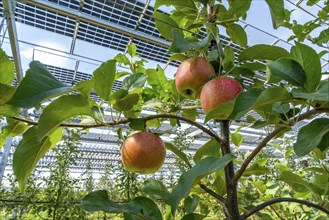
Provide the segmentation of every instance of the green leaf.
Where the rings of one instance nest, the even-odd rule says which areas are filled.
[[[253,63],[248,62],[250,63],[245,63],[239,66],[240,68],[252,70],[254,71],[255,70],[266,70],[266,65],[262,63],[258,62],[251,62]]]
[[[242,92],[237,96],[233,110],[230,115],[229,118],[232,119],[239,119],[243,116],[250,110],[251,110],[253,106],[256,102],[261,93],[261,91],[256,89],[249,89],[248,91]]]
[[[306,4],[308,6],[312,6],[318,3],[320,0],[308,0]]]
[[[147,179],[144,183],[141,189],[141,191],[147,194],[148,195],[153,197],[162,199],[167,205],[170,205],[171,203],[171,195],[168,190],[163,184],[163,183],[157,180],[153,179]]]
[[[136,56],[136,54],[137,48],[135,44],[129,44],[128,47],[128,54],[132,57]]]
[[[207,22],[203,24],[205,25],[207,32],[208,32],[212,34],[212,36],[217,43],[221,42],[220,41],[219,30],[216,24],[215,23]]]
[[[186,109],[182,110],[182,116],[193,121],[195,121],[198,115],[198,113],[196,109]]]
[[[187,213],[193,213],[197,207],[200,201],[200,197],[196,195],[191,195],[193,196],[189,196],[185,198],[184,203],[184,211]]]
[[[130,213],[135,214],[133,213],[138,213],[138,208],[136,207],[131,207],[129,204],[125,203],[117,203],[109,199],[108,194],[106,190],[99,190],[90,193],[83,198],[80,207],[85,210],[89,212],[102,211],[109,213]]]
[[[116,73],[116,60],[109,60],[101,64],[101,66],[96,69],[93,73],[95,81],[94,85],[94,89],[97,94],[98,95],[103,99],[107,101],[109,100],[109,97],[112,91],[113,86]]]
[[[292,95],[296,98],[308,99],[316,101],[322,101],[329,102],[329,81],[327,80],[321,82],[319,88],[316,92],[310,93],[297,89],[293,89],[291,92]]]
[[[141,118],[133,118],[135,119],[131,119],[129,125],[130,128],[134,130],[144,130],[145,128],[145,121]]]
[[[146,76],[144,74],[140,73],[135,73],[137,74],[133,74],[125,78],[122,83],[122,88],[130,92],[134,91],[136,88],[140,88],[144,87],[144,85],[146,81]]]
[[[51,103],[45,108],[40,116],[39,122],[38,129],[39,138],[41,139],[46,136],[54,130],[64,121],[74,116],[85,115],[92,116],[92,112],[88,102],[84,96],[80,94],[76,95],[71,95],[63,96],[57,99]]]
[[[322,137],[321,141],[317,147],[320,151],[325,152],[325,150],[329,148],[329,132],[328,132]]]
[[[129,73],[131,72],[127,72],[123,71],[124,72],[116,72],[115,79],[115,80],[119,79],[123,76],[131,74]]]
[[[90,121],[91,118],[91,120],[92,122],[90,123],[94,122],[94,120],[92,119],[94,119],[100,122],[104,122],[104,109],[96,105],[95,105],[91,107],[91,114],[92,118],[88,117],[90,118],[89,121]]]
[[[296,42],[296,46],[292,47],[291,50],[291,57],[295,60],[303,67],[306,77],[306,82],[305,87],[308,92],[314,92],[319,84],[321,80],[321,64],[320,59],[317,52],[312,48],[306,45]]]
[[[172,144],[170,143],[165,142],[167,143],[165,143],[166,149],[167,149],[174,153],[176,155],[180,158],[186,163],[188,167],[192,167],[192,166],[189,161],[185,153],[181,151]]]
[[[237,78],[245,77],[251,79],[254,77],[255,73],[254,71],[248,69],[235,66],[234,68],[230,70],[231,75]],[[254,80],[254,85],[252,86],[255,86],[256,82],[255,78]]]
[[[240,53],[238,58],[239,62],[241,62],[249,60],[276,60],[279,58],[286,57],[290,57],[290,56],[289,52],[284,49],[280,47],[270,45],[260,44],[259,45],[255,45],[247,48]]]
[[[247,35],[245,31],[240,25],[236,24],[232,23],[234,24],[231,24],[227,25],[226,30],[227,35],[232,39],[232,41],[243,47],[246,47],[247,45]]]
[[[133,106],[137,104],[139,100],[139,95],[134,93],[133,94],[129,94],[125,96],[125,97],[121,99],[116,101],[113,106],[114,109],[118,111],[126,111],[130,110]]]
[[[265,192],[267,188],[266,183],[265,185],[263,181],[254,181],[256,182],[251,182],[251,184],[255,186],[261,193],[265,193]]]
[[[209,156],[218,157],[220,156],[220,146],[218,142],[213,138],[197,150],[195,154],[194,155],[193,160],[196,164],[197,163],[202,159]]]
[[[278,78],[286,81],[291,84],[296,86],[303,87],[306,81],[306,78],[305,73],[301,65],[297,62],[291,59],[285,58],[281,58],[269,64],[268,65],[269,70],[272,75],[276,78]]]
[[[144,108],[159,108],[159,109],[163,107],[163,102],[159,101],[155,99],[152,99],[146,102],[144,102],[143,107]]]
[[[229,10],[230,11],[237,15],[237,17],[241,17],[245,16],[246,12],[249,10],[251,3],[252,0],[245,0],[243,1],[229,1],[230,5]]]
[[[175,29],[173,29],[172,32],[173,37],[173,41],[170,48],[168,52],[171,53],[180,53],[185,52],[191,50],[201,50],[207,48],[211,39],[210,34],[208,34],[205,38],[200,41],[194,42],[190,42],[184,39],[184,37]]]
[[[286,171],[280,174],[279,180],[280,180],[288,184],[294,191],[299,192],[303,192],[303,193],[311,191],[317,194],[320,194],[321,196],[321,189],[315,185],[306,181],[300,177],[300,176],[289,171]]]
[[[175,21],[166,14],[158,11],[155,11],[154,14],[155,26],[156,24],[157,29],[161,35],[162,36],[170,41],[172,40],[172,29],[177,28],[177,31],[181,31],[182,30],[178,29],[179,27]]]
[[[206,218],[208,216],[196,213],[189,213],[185,215],[184,215],[182,219],[180,220],[202,220]]]
[[[44,65],[37,61],[32,61],[30,64],[30,69],[26,73],[25,77],[22,80],[12,98],[6,103],[18,107],[29,108],[33,107],[37,105],[42,101],[47,98],[53,97],[60,94],[68,91],[73,88],[65,85],[55,78],[47,69]]]
[[[19,144],[18,144],[13,156],[13,170],[19,184],[19,188],[22,193],[24,192],[25,186],[28,178],[32,172],[39,160],[45,155],[47,151],[54,147],[58,141],[62,140],[62,127],[55,130],[47,136],[42,139],[39,139],[37,127],[33,126],[26,131],[23,135],[23,137]]]
[[[179,179],[178,184],[174,189],[172,193],[172,202],[171,206],[172,210],[172,214],[174,215],[181,200],[182,199],[188,196],[189,193],[191,188],[197,179],[198,179],[204,176],[222,169],[233,159],[233,155],[229,154],[227,154],[219,158],[213,157],[208,157],[203,159],[193,167],[189,170],[183,173]]]
[[[311,180],[311,184],[312,183],[317,186],[321,190],[321,194],[319,195],[322,195],[326,193],[326,195],[329,195],[329,190],[326,189],[329,187],[329,175],[327,172],[326,174],[318,175],[314,176]]]
[[[295,152],[299,158],[306,155],[319,145],[324,135],[328,132],[329,132],[329,119],[327,118],[319,118],[315,119],[311,122],[300,129],[298,133],[297,140],[293,147]]]
[[[224,120],[228,118],[232,111],[234,107],[234,104],[235,100],[232,100],[222,103],[216,107],[216,108],[211,111],[206,115],[204,123],[205,123],[211,120],[212,119],[220,119]]]
[[[0,139],[0,150],[5,143],[7,138],[9,137],[13,137],[23,133],[30,127],[24,123],[10,118],[6,118],[8,125],[4,126],[1,128]]]
[[[15,87],[4,84],[1,84],[0,82],[0,106],[6,105],[4,104],[12,97],[15,92],[16,88]]]
[[[119,63],[121,63],[125,65],[130,65],[130,61],[129,61],[128,57],[123,54],[120,53],[116,55],[113,59],[114,59]]]
[[[140,196],[135,198],[128,203],[130,205],[128,206],[134,207],[139,210],[137,211],[139,212],[132,214],[128,213],[124,213],[124,219],[131,220],[138,220],[142,219],[155,220],[163,220],[162,215],[157,205],[150,199],[146,197]]]
[[[318,36],[318,38],[317,36],[314,40],[314,43],[319,45],[327,43],[329,40],[329,30],[327,29],[323,29],[325,30],[322,30]]]
[[[11,85],[14,79],[14,66],[13,62],[9,59],[5,52],[0,47],[0,64],[1,62],[0,69],[0,83],[3,84],[7,85]]]
[[[244,139],[243,138],[243,137],[240,133],[236,132],[233,133],[232,132],[230,137],[233,144],[238,147],[242,144]]]
[[[154,69],[148,69],[146,72],[146,78],[148,85],[149,85],[153,88],[159,90],[164,90],[165,86],[168,82],[167,78],[166,78],[164,70],[158,65],[156,70]]]
[[[125,89],[120,89],[114,92],[110,95],[110,100],[113,101],[113,100],[116,101],[122,99],[129,94],[128,93]]]
[[[2,116],[11,117],[17,115],[18,115],[20,109],[19,108],[19,107],[14,106],[6,104],[1,106],[0,107],[0,115]]]
[[[94,87],[95,79],[93,78],[91,78],[88,80],[78,82],[76,86],[75,85],[74,90],[76,90],[80,92],[82,94],[87,98],[89,97],[91,92]]]
[[[151,119],[153,120],[148,120],[146,123],[147,127],[155,127],[160,128],[161,127],[161,123],[160,119]]]
[[[284,88],[280,87],[269,87],[262,92],[257,99],[256,103],[253,106],[254,109],[270,104],[277,102],[289,101],[293,100],[293,98],[289,92]]]
[[[235,56],[234,52],[232,48],[228,46],[227,45],[224,49],[224,54],[225,56],[222,62],[222,64],[224,68],[225,71],[228,72],[234,67]]]
[[[102,211],[109,213],[124,213],[125,219],[141,219],[158,220],[162,220],[162,216],[157,206],[153,201],[148,198],[140,196],[141,197],[137,197],[130,201],[125,203],[117,203],[109,199],[108,194],[106,190],[99,190],[91,193],[84,197],[80,205],[81,208],[89,212]]]
[[[174,54],[170,57],[169,61],[183,61],[189,58],[187,57],[189,56],[187,56],[183,54]]]
[[[193,0],[178,1],[176,0],[160,0],[155,2],[154,11],[156,11],[160,6],[164,5],[169,6],[173,6],[178,8],[182,7],[183,8],[187,8],[195,11],[196,13],[197,11],[197,9],[195,5]]]
[[[306,182],[299,176],[289,171],[286,171],[280,174],[279,180],[283,181],[289,185],[294,191],[299,192],[305,192],[309,191],[309,189]]]
[[[222,196],[223,196],[227,193],[226,190],[226,185],[225,181],[223,177],[224,176],[224,171],[220,171],[216,173],[216,178],[212,185],[214,188],[215,192]],[[222,172],[223,174],[221,174]]]
[[[281,26],[285,19],[285,15],[284,2],[283,0],[265,0],[269,7],[271,14],[273,26],[274,29],[276,29],[280,26]]]
[[[243,174],[243,176],[247,176],[256,175],[256,176],[265,174],[270,172],[270,169],[267,168],[256,163],[254,164],[248,168],[247,168]]]

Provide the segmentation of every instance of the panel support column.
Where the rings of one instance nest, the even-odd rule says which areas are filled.
[[[21,58],[20,55],[18,39],[16,26],[15,15],[16,0],[3,0],[3,3],[4,11],[7,23],[9,37],[11,46],[12,52],[15,68],[16,76],[16,80],[19,84],[23,75],[22,72]]]
[[[6,142],[4,147],[3,148],[3,152],[1,157],[0,166],[0,185],[1,185],[5,169],[8,159],[10,152],[12,141],[12,137],[11,137],[9,138],[8,138]]]

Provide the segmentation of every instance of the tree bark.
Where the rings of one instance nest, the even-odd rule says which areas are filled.
[[[232,160],[225,168],[225,177],[226,183],[227,197],[225,200],[226,213],[228,218],[228,220],[238,220],[242,219],[239,213],[238,207],[237,192],[237,186],[234,182],[234,165]],[[230,146],[230,141],[229,120],[224,120],[220,122],[221,132],[222,147],[223,155],[231,153]]]

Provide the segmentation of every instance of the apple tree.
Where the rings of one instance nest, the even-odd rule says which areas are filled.
[[[8,60],[5,54],[1,51],[0,86],[1,92],[0,113],[9,124],[1,129],[1,146],[9,136],[23,135],[13,157],[13,169],[23,193],[28,178],[38,162],[62,137],[62,127],[82,129],[98,127],[114,127],[125,124],[137,132],[152,132],[152,128],[168,120],[173,128],[183,122],[196,127],[209,136],[209,141],[190,158],[183,152],[170,143],[165,143],[166,148],[183,161],[186,167],[173,189],[169,191],[160,181],[148,180],[143,187],[145,196],[139,196],[126,203],[119,204],[112,200],[104,190],[92,192],[83,199],[81,207],[88,211],[102,211],[112,213],[123,213],[125,219],[170,219],[180,217],[184,219],[202,219],[207,217],[207,212],[195,212],[201,197],[194,193],[209,195],[217,208],[217,217],[238,220],[255,217],[273,219],[261,211],[271,208],[278,218],[285,219],[295,216],[288,207],[280,204],[298,204],[299,216],[307,218],[325,219],[329,212],[329,174],[328,159],[329,137],[329,82],[321,66],[321,57],[328,53],[328,30],[324,30],[317,36],[312,35],[314,30],[328,22],[328,5],[319,11],[318,18],[303,25],[290,21],[290,12],[284,6],[284,0],[266,0],[274,28],[284,27],[293,32],[290,40],[296,40],[289,51],[277,46],[261,44],[248,47],[247,33],[237,21],[246,19],[252,0],[236,1],[188,0],[182,1],[156,0],[154,10],[154,17],[159,33],[172,43],[168,52],[172,55],[170,60],[180,62],[175,79],[168,79],[160,65],[155,68],[144,68],[145,60],[138,56],[135,45],[129,45],[127,54],[118,54],[114,58],[103,63],[93,72],[92,78],[80,82],[75,86],[67,86],[58,80],[39,62],[33,61],[21,82],[16,87],[12,85],[14,74],[13,64]],[[253,150],[243,152],[238,148],[244,141],[239,129],[230,133],[230,124],[235,121],[244,121],[246,126],[257,128],[267,131]],[[233,43],[240,46],[240,53],[234,52],[232,43],[224,45],[219,34],[219,27],[223,28]],[[21,110],[39,107],[42,111],[39,120],[30,120]],[[111,91],[114,81],[124,76],[123,87],[116,91]],[[104,121],[104,109],[118,113],[109,121]],[[156,204],[160,199],[170,210],[164,215]],[[269,146],[278,150],[283,160],[274,159]],[[142,110],[148,108],[156,109],[156,115],[142,115]],[[307,121],[295,135],[292,130],[300,121]],[[120,72],[115,67],[120,64],[130,68],[130,72]],[[83,117],[93,118],[94,124],[79,123]],[[215,132],[206,125],[211,121],[215,123],[220,133]],[[164,6],[172,6],[173,10],[168,14],[159,10]],[[318,54],[311,44],[323,47],[327,50]],[[90,98],[91,93],[97,94],[102,101],[96,102]],[[297,161],[307,162],[307,166],[295,166]],[[140,138],[142,143],[154,141]],[[182,214],[177,214],[182,207],[186,211]],[[203,119],[205,123],[198,123],[195,119]],[[159,155],[160,165],[164,159]],[[148,171],[156,171],[153,166]],[[314,1],[307,1],[311,6]]]

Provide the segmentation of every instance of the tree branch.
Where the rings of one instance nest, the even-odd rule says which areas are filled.
[[[243,163],[240,168],[237,172],[234,179],[234,183],[237,184],[238,180],[239,180],[250,163],[257,154],[266,146],[268,142],[272,139],[278,134],[285,129],[292,126],[297,122],[306,119],[315,114],[327,112],[329,112],[329,108],[321,108],[317,109],[313,109],[293,118],[289,121],[287,125],[283,126],[281,126],[276,129],[264,138],[259,144],[251,153],[246,159]]]
[[[225,205],[225,199],[221,196],[209,188],[205,185],[201,183],[199,183],[200,188],[201,188],[206,192],[216,199],[220,202],[223,204],[221,205]]]
[[[291,202],[298,203],[311,207],[315,208],[322,211],[327,214],[329,214],[329,210],[327,210],[321,206],[310,202],[298,199],[292,198],[278,198],[264,202],[248,211],[245,214],[241,215],[245,218],[247,218],[259,211],[263,209],[267,206],[277,203],[284,202]]]
[[[171,118],[187,122],[187,123],[196,127],[215,139],[221,146],[222,140],[214,133],[209,129],[198,123],[189,119],[185,118],[181,116],[170,114],[159,114],[157,115],[153,115],[142,118],[145,122],[150,120],[162,118]],[[58,126],[64,127],[75,128],[80,128],[84,129],[102,127],[106,126],[111,127],[115,126],[116,125],[125,124],[131,122],[132,119],[128,118],[130,119],[122,119],[118,121],[108,122],[103,123],[99,124],[80,124],[62,123]],[[18,117],[14,116],[13,119],[26,123],[30,125],[38,125],[38,122],[33,121]]]
[[[181,106],[180,109],[183,110],[188,110],[201,109],[201,106],[199,105],[195,105],[191,106]]]

